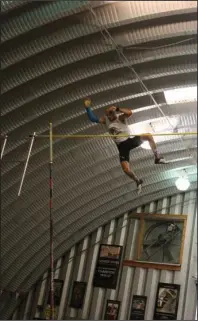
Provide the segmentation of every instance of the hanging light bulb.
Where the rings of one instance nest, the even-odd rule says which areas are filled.
[[[190,185],[190,183],[187,177],[180,177],[182,178],[178,178],[175,183],[176,186],[178,190],[184,191],[188,189]]]

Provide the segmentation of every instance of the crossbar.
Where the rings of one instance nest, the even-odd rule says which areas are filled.
[[[97,135],[91,134],[93,135],[85,134],[80,135],[76,134],[71,135],[69,134],[53,134],[53,139],[64,138],[105,138],[114,137],[115,139],[115,135],[105,134]],[[198,132],[184,132],[182,133],[152,133],[154,134],[149,133],[145,134],[146,133],[138,134],[120,134],[119,137],[123,137],[138,136],[142,136],[140,135],[147,136],[177,136],[198,135]],[[37,138],[49,138],[50,136],[46,134],[47,135],[42,135],[36,135]],[[31,138],[31,135],[30,136]]]

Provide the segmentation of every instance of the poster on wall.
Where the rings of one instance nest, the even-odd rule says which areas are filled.
[[[118,320],[119,311],[120,305],[120,301],[111,300],[107,300],[106,308],[105,311],[104,320]]]
[[[101,244],[99,250],[98,258],[97,260],[95,272],[93,282],[93,286],[98,287],[113,289],[116,289],[120,265],[121,262],[122,252],[123,247],[121,246],[115,245]]]
[[[130,316],[130,320],[144,320],[146,306],[147,298],[146,296],[134,295],[133,294],[132,303],[131,312]]]
[[[179,300],[180,286],[181,285],[175,284],[163,283],[159,283],[158,286],[155,305],[154,316],[153,320],[176,320],[177,318],[177,313]]]
[[[54,304],[55,306],[59,306],[60,304],[62,294],[63,284],[63,280],[58,279],[54,279]],[[50,305],[50,291],[49,294],[47,304]]]
[[[116,289],[116,288],[118,277],[122,254],[122,246],[118,245],[101,244],[99,250],[94,277],[93,282],[93,286],[98,287],[110,289]]]
[[[83,307],[84,299],[87,283],[83,282],[74,281],[73,286],[71,298],[70,303],[70,307],[77,309],[81,309]]]

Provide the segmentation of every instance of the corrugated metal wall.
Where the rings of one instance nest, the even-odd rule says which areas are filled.
[[[182,267],[181,271],[177,272],[140,268],[122,267],[119,280],[118,285],[116,290],[97,288],[93,288],[92,283],[99,246],[100,243],[118,244],[125,246],[125,257],[132,259],[136,248],[135,238],[137,230],[137,221],[130,219],[127,213],[118,218],[113,220],[82,240],[79,244],[71,248],[70,252],[56,262],[56,267],[55,278],[63,279],[64,283],[60,306],[58,314],[58,319],[93,319],[98,320],[104,318],[104,311],[107,299],[121,300],[121,305],[119,315],[120,320],[128,319],[130,313],[132,297],[135,294],[147,296],[147,307],[145,317],[146,320],[152,320],[157,286],[158,282],[167,282],[179,284],[181,285],[178,313],[178,320],[182,319],[187,320],[194,319],[196,307],[196,289],[194,277],[196,276],[197,272],[197,194],[195,190],[159,200],[138,208],[133,212],[139,212],[163,214],[184,214],[188,215]],[[40,318],[44,317],[38,306],[45,308],[49,289],[48,275],[47,271],[43,276],[43,280],[37,283],[34,289],[31,290],[26,299],[20,306],[13,316],[13,318],[24,319]],[[70,298],[72,290],[73,281],[83,281],[87,282],[87,290],[85,296],[84,305],[82,310],[76,310],[69,307]]]

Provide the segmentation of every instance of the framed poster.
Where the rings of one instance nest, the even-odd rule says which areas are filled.
[[[131,312],[130,316],[130,320],[144,320],[146,306],[147,298],[146,296],[133,295],[132,302]]]
[[[77,309],[81,309],[83,307],[84,299],[87,283],[83,282],[74,281],[73,286],[71,298],[70,303],[70,307]]]
[[[60,304],[62,293],[63,284],[63,280],[58,279],[54,279],[54,304],[55,306],[59,306]],[[50,292],[49,292],[47,304],[51,305],[50,304]]]
[[[129,260],[125,259],[123,263],[126,266],[134,266],[138,267],[159,269],[168,270],[181,270],[182,260],[187,219],[187,215],[175,215],[167,214],[169,215],[153,214],[143,214],[139,213],[135,215],[135,217],[133,213],[130,217],[138,221],[138,226],[136,238],[137,247],[137,251],[134,256],[134,260]]]
[[[97,260],[95,272],[93,282],[93,286],[98,287],[113,289],[116,289],[119,271],[121,261],[122,253],[122,246],[115,245],[101,244],[99,250],[98,258]]]
[[[163,283],[159,283],[158,286],[155,305],[154,316],[153,320],[177,320],[177,313],[179,300],[180,286],[181,285],[175,284]]]
[[[120,307],[120,301],[111,300],[107,300],[106,308],[105,311],[104,320],[118,320],[119,311]]]

